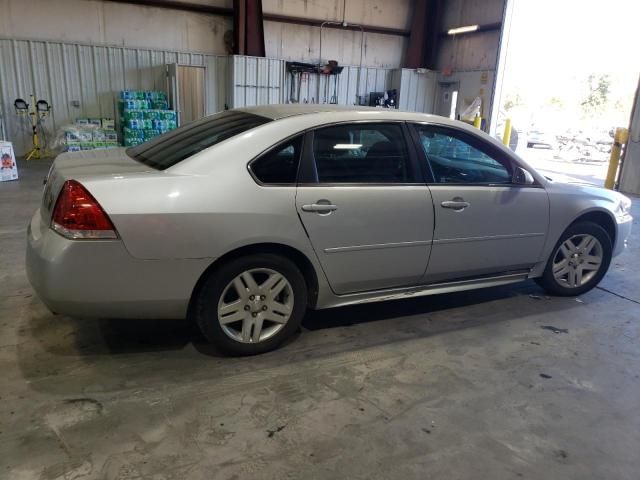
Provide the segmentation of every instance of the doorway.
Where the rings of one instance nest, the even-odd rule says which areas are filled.
[[[439,82],[437,89],[437,102],[435,114],[450,118],[455,119],[457,115],[457,107],[459,86],[459,82]]]
[[[516,151],[528,162],[551,178],[566,178],[602,185],[606,174],[615,127],[628,127],[640,65],[640,57],[630,54],[625,46],[637,44],[635,3],[627,0],[612,0],[605,6],[598,0],[537,0],[507,0],[492,115],[492,135],[502,138],[506,119],[510,119],[513,127],[511,139],[517,138]]]
[[[178,125],[182,125],[202,118],[205,114],[205,67],[187,66],[172,64],[167,65],[167,71],[169,98],[172,106],[176,111]]]

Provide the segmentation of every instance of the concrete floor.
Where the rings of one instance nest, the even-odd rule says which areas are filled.
[[[311,313],[305,321],[303,334],[277,352],[250,358],[224,358],[210,348],[185,321],[97,321],[54,316],[35,297],[25,277],[23,262],[26,225],[40,198],[41,181],[49,165],[35,162],[21,166],[21,181],[0,185],[0,277],[3,285],[0,304],[0,478],[17,479],[393,479],[543,479],[637,479],[640,475],[640,258],[640,228],[636,227],[629,250],[615,261],[601,287],[579,298],[547,298],[533,282],[507,287]],[[640,219],[640,201],[634,201],[635,216]],[[548,326],[567,330],[556,334]]]

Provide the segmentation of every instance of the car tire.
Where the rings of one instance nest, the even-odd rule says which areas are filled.
[[[543,275],[535,281],[551,294],[559,296],[575,296],[580,295],[594,288],[601,280],[608,270],[611,261],[612,251],[612,242],[607,232],[597,224],[590,222],[579,222],[568,227],[555,246],[545,268]],[[586,244],[582,251],[579,247],[589,238],[594,240],[589,240],[593,245]],[[575,250],[571,250],[571,245],[575,246]],[[599,263],[596,262],[595,258],[599,258]]]
[[[230,260],[209,272],[199,288],[195,297],[194,312],[198,326],[207,339],[225,353],[233,355],[254,355],[273,350],[298,330],[307,308],[307,289],[305,280],[299,269],[293,262],[282,256],[266,253],[249,255]]]

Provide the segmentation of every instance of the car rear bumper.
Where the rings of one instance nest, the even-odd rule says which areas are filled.
[[[633,217],[630,215],[625,215],[617,218],[617,231],[616,240],[613,249],[612,256],[616,256],[623,252],[627,245],[627,241],[630,235],[633,221]]]
[[[43,224],[39,209],[32,218],[27,235],[26,268],[29,281],[40,298],[53,312],[74,316],[108,318],[185,318],[193,289],[201,275],[211,263],[213,259],[143,260],[132,258],[121,240],[67,240]]]

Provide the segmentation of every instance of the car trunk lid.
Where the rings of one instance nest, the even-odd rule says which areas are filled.
[[[142,173],[157,174],[158,171],[137,161],[126,154],[126,148],[115,148],[63,153],[56,158],[45,180],[45,186],[41,206],[41,214],[44,221],[49,222],[58,196],[65,181],[73,179],[82,183],[83,179],[93,180],[102,177],[121,177]]]

